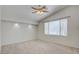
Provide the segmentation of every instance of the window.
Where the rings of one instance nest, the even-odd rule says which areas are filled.
[[[54,35],[55,35],[67,36],[67,19],[60,19],[62,20],[53,21],[44,23],[44,28],[45,26],[44,31],[45,29],[45,34]]]

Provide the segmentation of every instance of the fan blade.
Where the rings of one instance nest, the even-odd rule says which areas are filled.
[[[46,6],[41,7],[45,9],[46,9]]]
[[[47,11],[42,11],[45,12],[49,12]]]
[[[32,9],[36,10],[36,8],[32,7]]]
[[[31,13],[36,13],[38,11],[34,11]]]
[[[37,10],[39,10],[39,8],[36,8],[32,7],[32,9]]]

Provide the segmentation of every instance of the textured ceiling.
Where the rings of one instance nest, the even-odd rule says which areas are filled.
[[[8,18],[9,20],[9,18],[13,20],[16,19],[19,21],[19,20],[24,21],[32,21],[37,22],[50,15],[51,14],[52,14],[61,9],[65,7],[66,6],[61,5],[63,6],[57,5],[46,5],[48,9],[48,13],[44,13],[43,15],[39,15],[32,13],[32,11],[31,7],[36,5],[10,5],[6,6],[7,5],[3,6],[2,12],[3,10],[2,15],[3,19]]]

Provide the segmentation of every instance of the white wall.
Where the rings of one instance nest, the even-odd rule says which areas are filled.
[[[79,6],[71,6],[67,8],[65,8],[57,13],[49,17],[41,22],[40,23],[38,29],[38,35],[39,39],[48,41],[62,44],[69,46],[75,47],[79,48]],[[68,31],[68,36],[66,37],[64,37],[52,36],[53,35],[49,36],[44,34],[44,24],[42,24],[46,21],[47,21],[59,18],[65,17],[66,16],[71,16],[71,18],[69,18]]]
[[[16,43],[23,42],[24,41],[36,39],[36,30],[37,32],[36,27],[35,25],[32,25],[32,27],[28,27],[28,24],[20,23],[18,23],[20,25],[18,26],[13,25],[16,24],[16,23],[6,21],[2,21],[2,45],[4,45]]]
[[[1,52],[1,7],[0,9],[0,54]]]

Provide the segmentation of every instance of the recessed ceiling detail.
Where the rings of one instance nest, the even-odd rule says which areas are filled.
[[[38,23],[39,21],[42,21],[44,19],[49,16],[52,15],[61,9],[63,9],[65,6],[62,5],[62,6],[61,5],[41,5],[41,6],[38,6],[38,5],[5,5],[5,6],[2,6],[3,9],[2,9],[2,18],[3,20],[7,20],[7,21],[17,21],[17,22],[24,22],[24,23],[28,23],[29,22],[29,23],[33,23],[34,24],[34,23]],[[37,10],[39,10],[41,12],[40,14],[42,14],[42,15],[38,15],[36,14],[38,11]],[[35,11],[32,11],[35,10]],[[34,9],[32,10],[32,9]],[[32,7],[32,8],[31,7]],[[33,12],[33,13],[32,12]],[[42,13],[43,13],[43,14]]]

